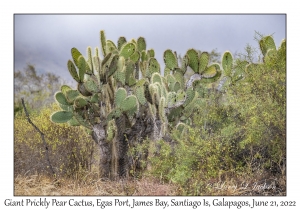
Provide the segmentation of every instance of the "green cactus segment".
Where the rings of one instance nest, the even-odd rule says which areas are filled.
[[[217,73],[217,69],[216,69],[215,65],[211,65],[202,72],[202,77],[205,78],[210,78],[214,77]]]
[[[221,70],[217,70],[216,75],[214,77],[208,78],[204,78],[204,76],[201,80],[201,83],[206,84],[213,83],[219,80],[222,75],[222,74]]]
[[[97,93],[93,95],[90,100],[91,103],[98,103],[100,98],[99,99],[99,94]]]
[[[119,37],[118,42],[118,50],[121,50],[122,47],[125,43],[126,45],[126,41],[127,42],[125,37],[121,36],[123,37]]]
[[[183,114],[188,118],[190,117],[197,105],[197,100],[199,96],[198,92],[194,92],[196,91],[193,92],[195,93],[193,99],[184,107]]]
[[[167,84],[169,91],[174,91],[174,86],[176,82],[176,80],[174,76],[172,75],[167,75]]]
[[[186,126],[184,123],[180,123],[176,126],[176,130],[178,130],[181,134]]]
[[[76,108],[82,108],[88,104],[88,103],[84,98],[80,97],[79,97],[75,99],[74,104]]]
[[[100,32],[100,38],[102,53],[104,57],[107,55],[106,50],[106,38],[105,33],[102,29]]]
[[[80,126],[80,124],[75,117],[73,117],[67,122],[69,126]]]
[[[140,53],[141,52],[144,50],[146,50],[146,42],[144,38],[143,37],[139,37],[137,40],[137,49]]]
[[[117,128],[115,122],[115,120],[111,120],[108,122],[107,131],[107,139],[105,139],[109,142],[113,140],[117,133]]]
[[[180,83],[176,81],[173,88],[173,91],[177,92],[177,91],[181,89],[181,87]]]
[[[125,44],[121,49],[120,52],[120,56],[122,56],[126,59],[130,57],[135,51],[135,44],[131,43],[129,43]]]
[[[61,87],[61,91],[66,97],[66,92],[73,89],[70,88],[72,87],[70,87],[67,85],[62,85]]]
[[[177,70],[173,75],[176,80],[176,81],[180,83],[180,87],[183,88],[185,83],[184,78],[184,74],[180,71]]]
[[[186,93],[182,90],[178,90],[176,94],[176,103],[180,103],[184,101],[185,101]]]
[[[145,50],[144,49],[141,53],[141,60],[144,61],[148,61],[149,58]]]
[[[84,84],[85,83],[78,83],[77,90],[84,96],[90,96],[93,94],[87,90]]]
[[[108,67],[108,61],[111,59],[112,53],[108,53],[104,58],[101,63],[101,68],[104,69],[104,67]]]
[[[162,84],[162,79],[159,73],[153,73],[151,77],[151,83],[154,84],[156,82],[160,84]]]
[[[165,67],[164,72],[164,77],[168,77],[166,76],[170,75],[171,71],[169,68]]]
[[[165,63],[167,68],[171,69],[172,71],[176,66],[177,68],[177,60],[175,56],[172,51],[168,49],[168,50],[165,51],[163,57]]]
[[[109,122],[109,121],[120,117],[122,113],[120,108],[115,108],[117,109],[113,109],[107,116],[106,121]]]
[[[231,74],[231,72],[233,64],[233,58],[230,52],[228,51],[227,51],[223,54],[222,61],[222,65],[225,75],[226,76],[230,76]]]
[[[118,55],[114,55],[107,70],[106,71],[106,75],[108,79],[118,68],[118,61],[119,57]]]
[[[168,121],[170,122],[174,121],[179,118],[180,118],[180,115],[181,117],[183,111],[183,107],[181,106],[177,107],[172,109],[171,110],[167,117],[168,117]]]
[[[80,114],[76,113],[74,113],[74,115],[75,119],[79,122],[77,123],[80,123],[80,125],[86,128],[91,129],[92,129],[91,125],[87,122],[87,120],[83,118]]]
[[[195,103],[192,102],[186,106],[183,111],[183,115],[187,118],[189,118],[192,114],[194,110],[195,106]]]
[[[209,62],[209,54],[206,52],[202,52],[199,58],[199,71],[197,71],[201,74],[205,71],[207,66]]]
[[[88,65],[85,67],[87,67],[86,69],[86,73],[91,75],[93,73],[94,69],[93,63],[92,52],[91,47],[88,47],[87,50],[88,57],[87,62]]]
[[[164,122],[166,121],[165,111],[164,107],[165,109],[165,102],[166,104],[165,99],[164,97],[161,97],[159,105],[159,116],[160,120]]]
[[[157,111],[155,105],[153,105],[149,103],[148,104],[149,110],[150,116],[151,114],[152,119],[156,119]]]
[[[243,78],[244,74],[244,71],[246,67],[249,63],[246,61],[238,61],[240,60],[236,61],[236,65],[234,69],[234,72],[232,76],[233,80],[237,81]]]
[[[267,37],[263,37],[259,42],[260,47],[261,51],[263,53],[264,57],[270,49],[276,50],[276,46],[274,41],[272,37],[270,36],[265,36]]]
[[[160,87],[157,84],[159,83],[154,83],[156,84],[151,84],[149,85],[149,89],[151,97],[151,99],[152,103],[158,105],[160,100],[160,93],[158,88]]]
[[[106,43],[106,53],[108,53],[112,52],[112,53],[117,50],[117,48],[113,41],[109,40],[107,40]]]
[[[194,49],[189,49],[187,52],[187,54],[189,58],[189,65],[195,73],[198,73],[199,67],[198,52]]]
[[[147,52],[148,57],[150,58],[154,58],[155,57],[155,53],[154,49],[149,49]]]
[[[156,73],[160,73],[160,66],[158,62],[155,58],[151,58],[149,59],[148,68],[151,75],[153,75],[151,74],[158,72]]]
[[[73,112],[73,107],[74,106],[70,105],[59,104],[61,103],[58,104],[60,108],[64,111]]]
[[[78,59],[78,65],[79,79],[81,83],[84,79],[84,76],[86,72],[86,62],[83,56],[80,56]]]
[[[69,103],[73,103],[75,99],[79,96],[79,92],[77,90],[73,90],[69,89],[71,90],[66,91],[66,98]]]
[[[181,68],[180,68],[183,74],[185,74],[186,70],[187,72],[187,67],[189,64],[189,58],[187,54],[183,57],[181,65]]]
[[[69,60],[67,66],[68,64],[68,69],[70,73],[74,80],[77,80],[75,81],[80,82],[80,79],[79,79],[77,71],[75,66],[71,60]]]
[[[177,124],[176,128],[177,134],[175,136],[179,139],[181,139],[186,138],[186,137],[188,133],[188,129],[189,129],[188,125],[187,125],[183,123],[178,123],[180,124]]]
[[[149,78],[147,79],[151,78],[151,75],[148,67],[146,66],[148,66],[148,62],[144,61],[139,63],[140,64],[140,68],[142,75],[144,78]]]
[[[90,78],[84,82],[84,85],[87,91],[93,93],[94,93],[100,92],[100,89],[98,85],[97,79],[94,77],[92,77]]]
[[[203,86],[203,78],[200,82],[199,80],[194,82],[193,85],[193,90],[197,92],[200,97],[202,98],[206,97],[208,92],[206,87],[205,86],[204,84]]]
[[[123,112],[126,112],[131,110],[135,108],[136,107],[138,107],[138,101],[136,97],[137,96],[131,95],[127,97],[126,96],[125,100],[122,101],[124,102],[122,102],[120,107]]]
[[[145,97],[144,90],[144,86],[136,86],[135,90],[135,94],[138,100],[141,105],[145,105],[147,101]]]
[[[115,95],[114,102],[116,106],[117,107],[121,107],[121,106],[123,102],[127,96],[127,91],[123,88],[118,88],[118,90],[117,90]]]
[[[167,103],[166,101],[167,106],[171,108],[171,107],[175,106],[176,100],[176,93],[174,92],[169,92],[167,96]]]
[[[187,96],[185,103],[182,105],[185,107],[194,99],[196,94],[195,95],[195,91],[191,88],[193,87],[191,87],[187,89],[186,92],[186,98]]]
[[[55,95],[55,99],[59,104],[66,105],[71,105],[68,101],[65,95],[61,92],[56,92]]]
[[[286,39],[282,40],[281,44],[278,50],[278,55],[283,58],[286,59],[286,40],[284,40]]]
[[[98,56],[94,56],[93,59],[93,67],[94,65],[93,73],[97,78],[97,79],[100,84],[101,79],[100,72],[100,58]]]
[[[123,85],[125,85],[125,77],[126,79],[125,72],[125,67],[126,69],[125,65],[122,71],[119,71],[119,70],[115,72],[114,77],[115,79]]]
[[[128,84],[130,83],[130,78],[133,78],[133,74],[135,69],[135,65],[134,65],[133,61],[129,60],[130,61],[126,62],[125,78],[125,83]]]
[[[140,57],[140,53],[137,51],[136,51],[130,56],[130,60],[131,60],[135,63],[137,63],[139,61]]]
[[[72,48],[71,50],[71,54],[74,62],[77,67],[79,67],[79,60],[78,60],[81,55],[82,57],[82,54],[76,49],[78,48]]]
[[[57,111],[59,112],[54,112],[56,113],[52,114],[50,118],[52,122],[57,123],[65,123],[69,121],[71,118],[72,120],[73,114],[72,112],[64,111]]]

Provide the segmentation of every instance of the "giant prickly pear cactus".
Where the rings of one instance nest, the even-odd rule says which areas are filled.
[[[222,76],[219,64],[209,64],[209,55],[205,52],[200,54],[194,49],[188,50],[179,66],[176,53],[169,49],[164,52],[165,72],[163,77],[161,73],[161,67],[155,57],[154,49],[147,50],[145,38],[141,37],[127,42],[124,37],[120,37],[116,46],[111,40],[107,40],[104,31],[100,31],[101,50],[104,57],[99,57],[99,49],[96,47],[94,57],[89,46],[87,50],[87,57],[83,56],[75,47],[71,49],[72,60],[67,61],[68,70],[77,84],[77,88],[73,89],[66,85],[62,86],[60,91],[55,94],[55,99],[62,110],[52,114],[51,120],[56,123],[67,123],[71,126],[83,126],[100,148],[100,171],[102,177],[116,178],[127,175],[132,162],[127,153],[129,146],[134,147],[144,139],[148,138],[154,141],[169,137],[170,125],[180,129],[185,124],[192,125],[191,114],[199,106],[205,84],[217,81]],[[188,66],[195,72],[187,81],[184,76]]]

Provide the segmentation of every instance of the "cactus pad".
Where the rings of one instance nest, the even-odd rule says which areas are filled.
[[[200,74],[204,72],[205,71],[207,66],[209,62],[209,54],[206,52],[202,52],[199,58],[199,71],[198,71]]]
[[[189,61],[189,65],[195,73],[198,73],[199,71],[199,67],[198,52],[194,49],[189,49],[186,54],[188,55]]]
[[[107,55],[106,50],[106,38],[105,33],[102,29],[100,32],[100,40],[102,52],[104,57]]]
[[[133,109],[138,106],[138,101],[136,97],[137,96],[132,95],[127,97],[126,97],[121,104],[121,106],[120,106],[123,112],[126,112],[132,109]]]
[[[120,52],[120,56],[122,56],[126,59],[132,55],[135,51],[135,44],[131,43],[129,43],[125,44],[121,49]]]
[[[59,112],[54,112],[56,113],[52,114],[50,118],[52,122],[57,123],[63,123],[68,122],[71,118],[72,120],[73,114],[72,112],[62,111],[57,111]]]
[[[211,65],[202,72],[202,77],[205,78],[210,78],[214,77],[217,73],[217,70],[215,66],[213,65]]]
[[[137,40],[137,50],[141,52],[144,50],[146,50],[146,42],[144,38],[143,37],[139,37]]]
[[[61,92],[56,92],[55,95],[55,100],[60,104],[66,105],[70,105],[70,104],[66,98],[66,96]]]
[[[77,71],[75,66],[71,60],[69,60],[67,66],[68,64],[68,69],[70,73],[74,80],[77,80],[75,81],[80,82],[80,79],[79,79]]]
[[[175,56],[172,51],[168,49],[168,50],[165,51],[163,57],[165,63],[167,68],[171,69],[172,71],[176,66],[177,68],[177,60]]]
[[[116,106],[116,107],[120,107],[123,102],[127,96],[127,91],[123,88],[118,88],[118,90],[116,92],[114,102]]]
[[[233,58],[230,52],[228,51],[227,51],[223,54],[222,61],[222,65],[224,72],[226,76],[230,76],[232,68],[233,62]]]
[[[150,58],[148,64],[148,69],[151,75],[156,72],[159,73],[160,73],[160,66],[158,62],[155,58]]]
[[[76,49],[78,48],[72,48],[71,50],[71,54],[74,62],[77,67],[79,67],[79,61],[78,60],[81,55],[82,57],[82,54]]]
[[[126,41],[127,42],[125,37],[121,36],[123,37],[119,37],[118,42],[118,50],[121,50],[122,47],[125,43],[126,45]]]

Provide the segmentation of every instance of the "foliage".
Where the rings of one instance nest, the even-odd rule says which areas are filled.
[[[178,126],[174,128],[172,134],[174,140],[171,144],[164,141],[160,141],[160,150],[158,155],[150,158],[152,168],[151,174],[180,185],[183,194],[192,195],[201,195],[209,193],[206,185],[209,180],[224,180],[224,176],[229,179],[241,176],[247,177],[259,173],[264,173],[270,176],[285,177],[286,161],[286,62],[285,39],[279,48],[274,48],[272,37],[263,37],[259,40],[263,60],[258,63],[251,63],[253,55],[249,54],[242,59],[241,57],[231,61],[231,55],[227,53],[226,59],[223,63],[223,78],[220,83],[223,91],[216,90],[212,91],[199,101],[197,112],[193,117],[193,124],[189,126]],[[256,51],[247,46],[246,54]],[[223,83],[226,76],[227,82]]]
[[[21,98],[26,98],[26,100],[29,110],[37,110],[41,109],[44,105],[48,105],[54,102],[52,95],[53,95],[62,83],[60,77],[52,73],[40,74],[36,71],[35,66],[29,63],[23,71],[19,70],[14,72],[14,111],[15,115],[18,111],[22,111]]]
[[[40,113],[32,113],[30,116],[31,119],[45,135],[45,139],[47,143],[49,151],[51,164],[52,164],[57,175],[60,176],[65,175],[74,177],[80,173],[86,171],[91,170],[91,167],[95,165],[95,157],[96,152],[93,146],[94,143],[90,136],[86,134],[79,127],[71,127],[61,124],[53,124],[49,119],[50,114],[59,108],[55,103],[54,105],[48,106],[41,109]],[[28,122],[24,113],[18,112],[15,117],[14,124],[14,170],[15,174],[26,174],[28,175],[37,173],[44,174],[50,173],[48,167],[45,156],[45,148],[39,134]]]

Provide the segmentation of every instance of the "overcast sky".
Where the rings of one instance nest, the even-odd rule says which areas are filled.
[[[71,48],[75,47],[85,56],[87,46],[91,46],[93,50],[97,45],[100,49],[100,41],[99,34],[100,30],[105,30],[106,34],[106,38],[116,42],[120,36],[125,36],[128,41],[133,38],[137,39],[140,35],[146,39],[147,45],[147,49],[153,48],[156,54],[155,56],[161,64],[161,69],[164,69],[163,56],[163,52],[167,49],[171,49],[182,55],[190,48],[194,48],[203,51],[209,51],[216,49],[222,53],[227,50],[233,53],[238,52],[242,52],[247,43],[257,47],[258,46],[254,39],[255,30],[265,35],[273,34],[277,46],[280,44],[282,39],[286,38],[286,15],[281,15],[183,15],[20,15],[16,14],[14,17],[14,65],[15,70],[21,70],[25,68],[27,63],[35,65],[37,71],[42,73],[49,72],[55,73],[67,80],[72,80],[67,69],[67,62],[71,57]]]

